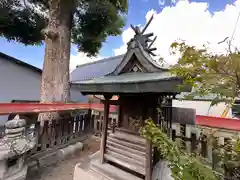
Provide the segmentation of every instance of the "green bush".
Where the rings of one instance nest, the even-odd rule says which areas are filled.
[[[202,158],[196,154],[188,153],[185,152],[178,147],[175,142],[170,139],[161,129],[161,128],[154,124],[152,120],[148,119],[145,126],[141,128],[140,132],[143,137],[152,142],[153,146],[157,148],[159,152],[162,159],[167,161],[172,172],[172,177],[176,180],[217,180],[224,179],[222,175],[215,171],[204,162],[203,158]]]

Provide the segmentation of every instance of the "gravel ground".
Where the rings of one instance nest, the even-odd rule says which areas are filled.
[[[27,180],[73,180],[73,178],[74,168],[77,163],[82,162],[88,158],[88,156],[94,153],[99,150],[100,144],[100,140],[96,138],[92,137],[84,143],[88,145],[86,146],[85,146],[83,151],[76,152],[75,155],[63,161],[53,165],[45,167],[40,168],[37,172],[35,171],[30,171],[28,174]]]

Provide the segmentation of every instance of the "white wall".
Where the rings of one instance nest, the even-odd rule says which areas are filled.
[[[40,96],[40,88],[41,74],[22,66],[14,63],[8,60],[4,60],[0,58],[0,102],[3,103],[8,103],[12,101],[13,100],[38,100]],[[6,120],[6,117],[1,116],[0,119],[0,123],[4,120]]]
[[[35,101],[40,99],[40,90],[41,74],[28,68],[24,67],[20,65],[16,64],[9,60],[5,60],[0,57],[0,103],[8,103],[12,101],[13,100],[31,100]],[[87,96],[81,96],[81,94],[76,88],[72,88],[71,91],[71,100],[81,102],[87,99]],[[0,125],[8,118],[5,116],[0,116]]]
[[[220,103],[217,105],[210,108],[211,101],[195,101],[183,100],[181,101],[177,100],[173,100],[173,106],[175,107],[179,107],[192,108],[196,109],[196,114],[199,115],[217,116],[221,116],[221,115],[226,107],[225,103]],[[226,117],[232,118],[232,113],[231,109],[230,109]]]
[[[9,102],[12,100],[37,100],[39,99],[40,91],[40,85],[41,77],[40,73],[37,73],[34,71],[29,70],[29,69],[19,65],[7,60],[0,59],[0,102]]]
[[[75,87],[71,87],[70,92],[71,100],[77,102],[84,102],[82,103],[86,102],[87,104],[88,100],[88,96],[85,95],[84,97],[79,90]]]

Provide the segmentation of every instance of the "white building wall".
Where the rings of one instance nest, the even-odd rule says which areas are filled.
[[[196,114],[199,115],[217,116],[220,117],[226,107],[225,103],[220,103],[217,105],[210,107],[211,102],[209,101],[195,101],[183,100],[181,101],[177,100],[173,100],[173,106],[176,107],[188,108],[192,108],[196,109]],[[232,118],[232,113],[231,109],[230,109],[226,117]]]
[[[3,59],[0,56],[0,103],[9,103],[13,100],[30,100],[35,101],[40,99],[40,91],[41,77],[41,73],[39,73],[35,71],[21,65],[16,64],[11,61]],[[75,88],[72,88],[70,92],[71,94],[71,99],[78,102],[87,101],[87,96],[82,96],[80,92]],[[0,116],[0,126],[7,118],[7,116]]]
[[[14,63],[10,61],[0,58],[0,103],[8,103],[12,101],[13,100],[39,100],[40,94],[40,88],[41,74],[20,65]],[[6,116],[0,116],[0,123],[2,123],[6,120]]]
[[[7,60],[0,59],[0,102],[11,102],[11,100],[38,100],[39,98],[40,92],[40,88],[41,74],[31,70],[27,68]]]
[[[86,102],[87,104],[88,100],[88,96],[86,94],[85,96],[81,94],[81,93],[77,88],[71,87],[70,91],[71,101],[78,102]]]

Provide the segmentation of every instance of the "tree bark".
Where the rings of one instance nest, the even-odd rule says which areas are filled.
[[[45,43],[46,43],[44,60],[42,77],[41,88],[41,103],[66,102],[70,100],[70,93],[69,70],[70,57],[71,33],[72,11],[72,0],[50,0],[49,3],[50,8],[49,13],[49,18],[48,27],[43,30],[45,37]],[[48,119],[55,119],[59,117],[58,113],[42,113],[38,116],[40,121]]]

